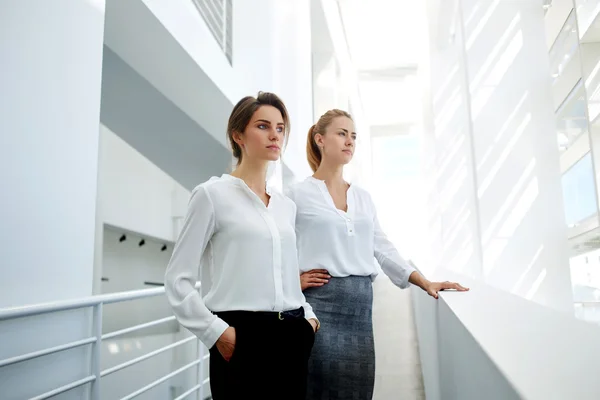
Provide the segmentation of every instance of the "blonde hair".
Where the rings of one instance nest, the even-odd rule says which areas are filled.
[[[289,116],[285,105],[281,99],[275,94],[267,92],[259,92],[256,98],[251,96],[243,97],[235,106],[228,121],[227,134],[232,150],[233,155],[237,160],[238,167],[242,160],[243,153],[241,147],[234,141],[234,132],[243,133],[250,122],[255,112],[262,106],[267,105],[272,106],[279,110],[282,116],[284,124],[284,135],[285,137],[284,148],[287,143],[290,127]]]
[[[328,111],[320,117],[316,124],[315,124],[309,129],[307,139],[307,160],[313,172],[316,172],[322,160],[321,152],[315,141],[316,134],[324,135],[328,126],[332,123],[335,118],[340,117],[346,117],[352,120],[351,115],[345,111],[337,109],[333,109]]]

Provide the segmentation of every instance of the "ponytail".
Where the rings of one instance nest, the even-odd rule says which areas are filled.
[[[322,155],[320,150],[315,141],[315,135],[318,134],[324,135],[328,126],[329,126],[336,117],[345,117],[352,120],[351,115],[345,111],[337,109],[333,109],[328,111],[320,117],[316,124],[309,129],[307,139],[307,160],[313,172],[316,172],[322,161]]]
[[[307,159],[310,166],[313,172],[316,172],[321,162],[321,152],[314,139],[316,125],[312,125],[308,132],[307,141]]]

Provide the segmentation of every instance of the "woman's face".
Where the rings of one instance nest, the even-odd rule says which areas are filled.
[[[315,140],[320,148],[323,162],[335,165],[343,165],[347,164],[352,160],[355,149],[356,139],[356,134],[354,124],[352,120],[344,116],[334,118],[327,128],[324,135],[319,134],[315,135]]]
[[[280,157],[285,137],[285,126],[281,112],[276,107],[265,105],[256,110],[242,135],[237,134],[233,137],[242,149],[243,155],[243,159],[253,160],[274,161]]]

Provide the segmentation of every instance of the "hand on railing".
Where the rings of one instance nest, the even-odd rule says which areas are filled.
[[[234,327],[228,327],[219,338],[216,343],[217,348],[220,353],[225,360],[229,362],[235,350],[236,342],[236,332]]]
[[[446,282],[431,282],[424,288],[428,294],[436,299],[438,298],[438,292],[440,291],[447,290],[466,291],[470,290],[468,288],[464,287],[458,283],[454,282],[444,281]]]
[[[428,294],[436,299],[439,297],[438,292],[445,290],[468,291],[469,288],[464,287],[458,283],[446,281],[442,282],[434,282],[427,280],[418,270],[414,270],[409,277],[409,281],[410,283],[419,287],[428,293]]]

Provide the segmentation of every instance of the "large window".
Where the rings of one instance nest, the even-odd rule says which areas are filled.
[[[564,173],[562,177],[562,185],[564,201],[564,208],[567,225],[572,226],[593,215],[597,212],[597,205],[595,189],[593,167],[591,154],[589,151],[585,156]]]
[[[586,113],[586,104],[585,93],[581,79],[565,101],[557,113],[557,129],[559,150],[564,151],[568,148],[582,135],[588,133],[588,119]]]
[[[573,291],[575,313],[577,317],[588,321],[600,324],[600,250],[594,250],[571,258],[570,262],[571,276]]]
[[[572,61],[578,49],[579,44],[579,40],[576,27],[575,13],[572,12],[552,47],[549,53],[552,78],[555,84],[565,70],[567,65]]]
[[[582,38],[587,34],[588,30],[594,23],[594,21],[598,14],[600,10],[600,0],[575,0],[575,7],[577,11],[578,24],[579,28],[580,36]],[[590,32],[592,35],[597,37],[597,33]],[[589,42],[589,38],[585,37],[585,42]]]

